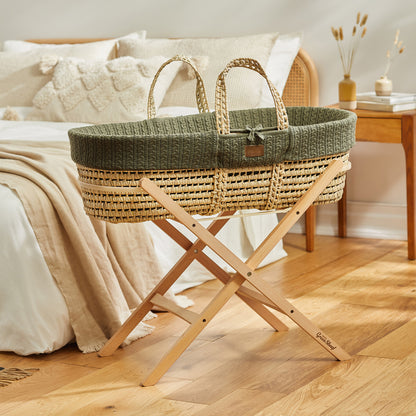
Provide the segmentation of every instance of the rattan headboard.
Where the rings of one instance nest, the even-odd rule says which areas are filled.
[[[317,71],[315,66],[309,55],[301,48],[292,66],[282,97],[283,101],[286,106],[319,106],[319,84]]]
[[[292,66],[282,97],[286,106],[319,106],[319,82],[316,68],[310,56],[301,48]],[[70,38],[66,39],[33,39],[28,41],[38,43],[60,44],[69,43],[69,44],[82,43],[105,40],[107,39]]]

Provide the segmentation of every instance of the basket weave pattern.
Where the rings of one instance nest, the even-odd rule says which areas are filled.
[[[232,169],[148,171],[113,171],[93,169],[78,165],[78,170],[85,210],[88,215],[111,222],[137,222],[167,218],[172,218],[169,213],[140,188],[138,182],[141,178],[146,177],[152,180],[190,214],[211,215],[225,210],[242,209],[277,210],[289,208],[301,197],[334,158],[343,158],[344,170],[330,184],[314,203],[324,204],[337,202],[341,198],[345,180],[345,173],[349,168],[348,153],[309,160],[292,161],[265,167]]]

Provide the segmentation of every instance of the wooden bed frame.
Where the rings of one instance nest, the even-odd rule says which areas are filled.
[[[318,74],[314,63],[305,50],[301,48],[294,61],[282,95],[282,99],[286,106],[319,106],[319,85]],[[316,231],[316,210],[315,206],[311,206],[305,214],[306,251],[313,251]],[[87,43],[108,40],[112,38],[54,38],[50,39],[31,39],[26,41],[41,44],[68,44]]]

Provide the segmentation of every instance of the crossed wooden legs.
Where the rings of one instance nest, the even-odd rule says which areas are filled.
[[[214,236],[226,223],[228,219],[220,219],[214,222],[206,229],[147,178],[141,179],[140,186],[166,209],[181,223],[194,233],[198,240],[193,244],[166,220],[157,221],[156,224],[187,250],[184,254],[123,325],[112,337],[98,353],[102,356],[111,355],[135,327],[154,306],[158,306],[179,316],[190,324],[188,328],[142,384],[146,386],[154,385],[193,341],[230,298],[236,294],[276,330],[280,331],[288,329],[266,306],[288,316],[338,360],[346,360],[351,357],[327,335],[309,320],[270,285],[258,276],[255,270],[262,261],[325,188],[342,168],[342,162],[338,160],[332,162],[316,181],[264,240],[247,261],[243,262]],[[162,297],[194,259],[198,261],[214,274],[224,285],[223,287],[200,314],[180,308],[174,302]],[[202,251],[206,245],[238,272],[231,277]],[[242,286],[247,280],[256,290]],[[220,215],[228,216],[234,212],[226,212]]]

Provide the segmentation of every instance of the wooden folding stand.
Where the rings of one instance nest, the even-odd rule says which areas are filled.
[[[136,326],[154,306],[170,311],[188,322],[190,326],[144,381],[142,386],[150,386],[155,384],[192,342],[231,297],[235,294],[256,312],[277,331],[283,331],[289,329],[266,306],[288,316],[316,341],[338,360],[350,360],[350,355],[346,352],[291,304],[268,283],[259,277],[255,270],[262,261],[308,208],[332,180],[342,170],[343,164],[341,160],[333,160],[325,170],[264,240],[247,261],[243,262],[230,250],[221,243],[215,236],[235,211],[223,212],[206,229],[150,180],[145,178],[140,181],[140,186],[198,238],[193,244],[167,220],[154,221],[158,226],[186,250],[184,254],[129,318],[99,352],[99,356],[107,356],[113,353]],[[190,264],[196,259],[218,278],[225,285],[200,314],[181,308],[163,296]],[[206,245],[235,270],[236,274],[231,276],[220,267],[202,251]],[[242,286],[247,280],[256,290]]]

